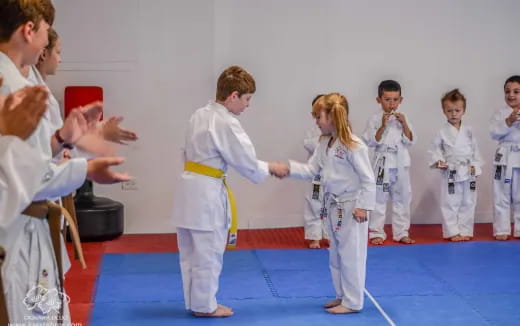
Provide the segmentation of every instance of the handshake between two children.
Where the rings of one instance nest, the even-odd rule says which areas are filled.
[[[290,169],[288,164],[283,162],[269,162],[268,166],[270,174],[280,179],[287,177],[290,173]]]

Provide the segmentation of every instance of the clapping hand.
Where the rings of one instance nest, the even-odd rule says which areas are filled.
[[[102,123],[101,129],[104,139],[119,144],[126,145],[125,141],[136,141],[138,138],[135,132],[120,127],[119,124],[123,121],[123,117],[112,117]]]
[[[48,93],[44,86],[36,86],[34,87],[26,87],[6,97],[0,96],[0,134],[16,136],[24,140],[28,138],[34,132],[47,108],[47,101]],[[0,77],[0,87],[2,83],[2,79]]]

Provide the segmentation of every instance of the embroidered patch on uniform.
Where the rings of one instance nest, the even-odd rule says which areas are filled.
[[[312,199],[315,200],[319,200],[319,195],[320,185],[318,184],[313,184]]]
[[[43,277],[47,277],[48,275],[48,273],[46,269],[43,269],[42,271],[42,275]]]
[[[335,156],[341,159],[345,159],[346,154],[345,150],[341,149],[343,148],[337,147],[336,150]]]

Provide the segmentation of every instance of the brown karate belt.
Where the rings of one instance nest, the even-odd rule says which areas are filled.
[[[79,229],[74,200],[72,193],[68,195],[63,197],[61,197],[62,207],[70,214],[72,222],[74,223],[72,223],[69,220],[69,224],[73,224],[78,231],[78,235],[79,233]],[[75,252],[74,258],[78,261],[80,254],[78,249],[75,245],[74,248],[74,254]],[[67,229],[65,225],[62,231],[64,239],[65,241],[67,238],[66,233]],[[84,269],[86,266],[81,265]],[[72,230],[71,232],[71,239],[72,237]]]

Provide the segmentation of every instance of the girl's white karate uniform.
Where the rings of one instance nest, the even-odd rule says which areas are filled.
[[[446,122],[434,138],[431,148],[429,152],[430,156],[429,166],[435,166],[438,161],[444,161],[449,168],[441,171],[441,205],[443,233],[443,238],[450,238],[457,235],[473,237],[474,217],[477,197],[476,186],[476,177],[482,173],[481,168],[483,163],[478,146],[477,141],[473,134],[472,128],[461,122],[460,130]],[[474,186],[471,186],[472,181]],[[455,173],[449,171],[456,171]]]
[[[320,216],[320,211],[322,207],[323,194],[321,185],[321,176],[317,175],[313,180],[306,192],[305,197],[304,211],[303,215],[304,219],[304,227],[305,239],[312,240],[321,240],[323,237],[328,238]],[[319,140],[321,135],[321,132],[317,126],[315,126],[306,132],[304,140],[304,147],[307,151],[310,158],[319,144]],[[315,186],[319,190],[315,192]]]
[[[357,208],[369,210],[374,210],[376,196],[375,181],[369,158],[367,146],[360,139],[354,136],[358,144],[356,149],[350,151],[337,138],[330,148],[327,147],[331,137],[323,137],[318,147],[309,161],[305,164],[290,161],[290,176],[301,179],[311,179],[319,173],[322,177],[322,184],[324,195],[324,206],[327,210],[326,224],[330,234],[329,265],[337,298],[342,299],[342,305],[353,310],[361,310],[363,305],[366,270],[368,222],[358,223],[353,217],[353,210]],[[341,208],[341,219],[339,212]]]
[[[408,139],[404,134],[402,124],[392,115],[387,122],[386,128],[380,140],[376,141],[375,136],[377,131],[380,127],[384,111],[376,114],[369,119],[365,130],[363,134],[363,138],[367,145],[374,148],[374,152],[372,160],[377,186],[377,195],[376,206],[374,210],[371,214],[369,225],[369,238],[381,238],[386,239],[386,234],[384,228],[386,217],[386,211],[388,198],[392,201],[392,224],[393,240],[398,241],[409,234],[410,220],[411,188],[409,172],[409,168],[411,164],[408,148],[415,143],[416,139],[415,132],[412,140]],[[407,121],[410,130],[412,130],[411,123]]]
[[[520,237],[520,121],[514,122],[510,128],[504,121],[513,111],[509,106],[496,111],[492,117],[490,127],[490,132],[492,139],[497,140],[498,145],[493,162],[494,166],[494,180],[493,184],[494,198],[494,213],[493,232],[494,236],[511,234],[511,203],[513,212],[514,224],[513,236]]]
[[[39,284],[50,290],[59,291],[59,278],[47,219],[37,219],[20,213],[7,228],[7,236],[5,240],[5,248],[8,254],[2,269],[10,323],[24,323],[30,318],[36,317],[39,322],[53,321],[59,309],[50,309],[46,306],[38,305],[41,301],[37,298],[30,298],[31,290]],[[58,166],[51,162],[51,156],[50,141],[53,130],[49,122],[49,112],[47,111],[33,134],[27,141],[31,145],[40,152],[42,159],[47,162],[47,170],[38,186],[32,201],[46,200],[50,198],[55,198],[68,194],[78,188],[86,179],[87,163],[85,159],[73,159]],[[12,61],[4,54],[0,52],[0,73],[4,78],[4,83],[0,89],[2,94],[6,95],[27,86],[32,86],[31,82],[23,77]],[[70,315],[68,311],[68,304],[64,306],[64,325],[70,324]],[[65,248],[62,241],[62,250]]]
[[[174,217],[176,224],[185,302],[186,309],[196,312],[209,313],[217,309],[216,295],[218,288],[218,282],[222,267],[222,260],[226,245],[231,216],[227,192],[222,180],[190,172],[183,171],[179,185],[174,207]],[[185,150],[185,161],[191,161],[206,165],[226,172],[230,166],[252,182],[259,183],[269,176],[268,163],[257,159],[253,145],[236,117],[221,104],[211,101],[206,106],[199,109],[191,116],[186,137]]]

